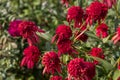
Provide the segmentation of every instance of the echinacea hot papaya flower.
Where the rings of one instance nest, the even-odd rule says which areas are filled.
[[[54,76],[49,79],[51,80],[63,80],[61,76]]]
[[[70,22],[73,20],[74,20],[74,27],[80,27],[82,23],[83,16],[84,12],[82,8],[78,6],[73,6],[69,8],[67,14],[67,21]]]
[[[108,36],[108,31],[107,33],[108,29],[108,26],[105,24],[103,23],[99,25],[96,29],[96,35],[101,38],[104,38]]]
[[[94,2],[90,4],[90,6],[86,8],[86,12],[87,18],[86,19],[86,23],[90,23],[90,25],[94,22],[98,21],[100,23],[101,20],[105,20],[104,19],[106,16],[108,11],[108,7],[104,4],[97,1],[94,1]]]
[[[43,71],[43,75],[45,73],[49,73],[54,74],[55,72],[59,72],[60,74],[61,70],[61,66],[60,61],[58,56],[55,52],[51,51],[50,52],[46,52],[43,57],[42,59],[42,63],[45,67]]]
[[[57,45],[58,49],[58,55],[60,56],[62,54],[67,54],[67,53],[71,55],[71,56],[75,56],[72,54],[74,53],[78,54],[77,51],[72,48],[72,41],[68,39],[60,41]]]
[[[90,52],[89,53],[90,55],[94,57],[98,57],[102,59],[104,59],[105,56],[102,49],[100,48],[92,48]],[[99,62],[95,60],[94,63],[96,64],[100,63]]]
[[[70,27],[63,24],[64,25],[59,25],[56,29],[56,33],[54,37],[52,38],[52,42],[54,42],[57,38],[57,43],[60,43],[58,42],[62,40],[69,39],[72,35],[72,31]]]
[[[16,37],[20,36],[20,33],[18,29],[19,24],[23,21],[20,20],[13,20],[15,21],[11,21],[9,25],[8,31],[11,36]]]
[[[19,24],[18,28],[18,32],[19,31],[21,36],[26,39],[28,40],[29,45],[31,45],[35,43],[39,42],[39,38],[37,34],[35,33],[38,32],[45,32],[37,27],[39,26],[36,26],[34,22],[28,21],[23,21]]]
[[[25,47],[23,54],[24,56],[21,62],[21,66],[27,66],[27,68],[32,69],[38,61],[40,56],[40,52],[39,49],[35,46],[30,46],[26,48]]]
[[[95,65],[93,63],[89,62],[85,62],[83,59],[79,58],[76,58],[72,60],[68,63],[67,69],[68,73],[68,80],[92,80],[95,75]]]

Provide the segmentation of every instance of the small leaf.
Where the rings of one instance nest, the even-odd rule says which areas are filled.
[[[100,65],[101,63],[102,65],[108,73],[109,70],[112,70],[113,67],[112,64],[111,64],[105,60],[102,59],[97,57],[92,57],[96,60],[99,61]]]
[[[69,26],[69,23],[67,21],[63,21],[64,24],[68,26]]]
[[[51,36],[49,32],[43,33],[39,33],[37,32],[38,35],[44,39],[49,40],[47,41],[51,41],[52,36]]]
[[[107,43],[109,39],[111,36],[110,34],[109,36],[108,36],[105,38],[103,38],[103,43]]]
[[[88,36],[97,40],[100,41],[100,40],[94,33],[90,31],[86,31],[86,33]]]
[[[116,70],[114,73],[113,78],[113,80],[117,80],[120,76],[120,70]]]

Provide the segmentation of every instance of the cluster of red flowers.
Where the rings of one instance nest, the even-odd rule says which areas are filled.
[[[104,20],[107,14],[109,7],[110,9],[112,5],[115,4],[114,0],[109,1],[107,0],[103,0],[103,3],[96,0],[97,1],[92,2],[85,10],[83,8],[79,6],[72,6],[69,8],[68,9],[67,16],[67,20],[69,24],[69,25],[61,24],[63,25],[58,25],[56,29],[55,34],[52,39],[52,43],[56,41],[56,43],[58,51],[57,53],[53,51],[45,52],[45,53],[42,58],[42,63],[44,66],[43,74],[45,73],[49,73],[53,75],[55,75],[56,72],[61,73],[62,73],[62,68],[60,60],[61,54],[65,54],[67,53],[73,56],[76,54],[78,54],[78,51],[74,48],[73,43],[74,45],[74,40],[77,41],[82,40],[80,41],[86,42],[88,38],[88,36],[83,32],[87,31],[89,25],[90,26],[94,24],[92,23],[98,23],[96,30],[96,36],[101,37],[99,38],[104,38],[108,36],[108,27],[104,22]],[[22,36],[22,38],[27,39],[29,46],[30,47],[25,48],[23,52],[24,57],[23,58],[21,62],[21,66],[26,66],[30,69],[32,69],[38,61],[40,56],[40,52],[38,48],[34,45],[39,42],[39,38],[36,32],[44,32],[44,31],[38,28],[34,22],[28,21],[26,21],[16,20],[11,22],[8,31],[12,37],[17,37]],[[70,61],[67,65],[67,69],[68,75],[67,79],[70,80],[92,80],[94,77],[96,73],[95,70],[95,64],[98,64],[99,62],[95,60],[94,59],[94,63],[86,61],[83,60],[85,59],[80,58],[76,58],[72,57],[75,59],[70,60]],[[98,58],[104,59],[105,57],[101,48],[92,48],[91,51],[88,52],[88,55],[95,57],[100,57]],[[120,27],[118,27],[115,35],[112,39],[113,42],[116,43],[120,40]],[[62,80],[62,77],[60,76],[54,76],[49,79],[51,80]],[[70,0],[62,0],[62,2],[68,6],[68,1]],[[73,22],[75,23],[71,26],[70,24]],[[70,29],[72,28],[73,30]]]
[[[72,53],[78,53],[72,48],[71,44],[72,46],[72,40],[71,42],[70,38],[72,35],[72,31],[69,26],[63,25],[59,25],[56,30],[56,33],[53,38],[52,41],[53,43],[57,38],[57,44],[56,42],[58,49],[58,53],[59,57],[61,54],[68,53],[72,55]]]
[[[40,29],[36,26],[34,22],[29,21],[15,20],[11,22],[10,21],[10,25],[8,31],[11,36],[16,37],[22,36],[23,38],[27,39],[29,45],[34,45],[34,44],[39,42],[39,38],[37,34],[35,33],[38,32],[43,33],[44,31]]]
[[[27,39],[29,46],[30,47],[25,48],[23,52],[24,57],[23,58],[21,62],[21,66],[26,66],[30,69],[32,69],[38,61],[39,60],[40,52],[38,48],[39,47],[34,46],[35,44],[39,42],[39,38],[37,34],[35,33],[38,32],[44,32],[44,31],[40,29],[36,26],[34,22],[29,21],[15,20],[11,22],[10,23],[8,31],[11,36],[16,37],[20,37],[20,36],[25,39]]]

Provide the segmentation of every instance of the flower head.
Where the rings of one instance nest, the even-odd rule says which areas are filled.
[[[51,80],[62,80],[62,77],[60,76],[54,76],[49,79]]]
[[[94,57],[98,57],[102,59],[104,59],[104,57],[105,57],[102,49],[100,48],[92,48],[90,52],[89,53],[90,55]],[[95,62],[94,60],[95,64],[98,64],[98,61],[95,60]]]
[[[36,26],[34,22],[28,21],[23,21],[19,24],[18,29],[19,31],[21,36],[24,38],[28,40],[29,45],[31,45],[39,41],[39,38],[37,34],[35,33],[38,32],[44,32],[44,31],[40,29]]]
[[[106,5],[101,3],[97,1],[95,1],[92,3],[91,4],[87,9],[86,7],[86,13],[88,17],[86,20],[87,24],[89,22],[91,25],[94,20],[95,22],[98,21],[100,23],[101,18],[103,20],[107,14],[108,10],[107,6]]]
[[[85,62],[83,59],[79,58],[74,58],[76,59],[71,60],[69,63],[67,68],[69,76],[68,75],[68,80],[70,79],[70,80],[74,79],[75,80],[92,80],[92,79],[95,75],[95,65],[94,64],[89,62]]]
[[[11,22],[10,23],[8,30],[9,34],[14,37],[20,36],[20,31],[19,33],[18,28],[19,24],[23,21],[19,20],[15,20]]]
[[[103,23],[99,25],[96,29],[96,34],[99,38],[100,37],[104,38],[108,36],[107,30],[108,32],[108,26],[105,24]]]
[[[113,36],[112,40],[115,45],[119,40],[120,42],[120,26],[118,26],[116,34]]]
[[[43,71],[43,75],[45,73],[50,73],[54,74],[56,71],[60,73],[61,72],[61,68],[60,61],[57,54],[55,52],[51,51],[52,52],[46,52],[43,57],[42,59],[42,63],[45,67]]]
[[[63,25],[59,25],[56,30],[56,34],[53,38],[52,41],[53,43],[55,39],[58,38],[57,43],[62,40],[68,39],[72,36],[72,32],[69,26]]]
[[[32,69],[36,63],[37,63],[39,59],[40,53],[39,49],[35,46],[30,46],[26,48],[25,47],[23,54],[24,56],[21,62],[21,66],[26,66],[30,69]]]
[[[73,56],[73,53],[76,53],[77,55],[77,51],[76,51],[72,48],[72,44],[71,40],[67,39],[68,40],[64,40],[60,41],[57,45],[58,49],[58,55],[60,56],[62,54],[66,54],[67,53]]]
[[[67,14],[67,18],[68,22],[72,22],[70,21],[74,20],[75,24],[74,23],[74,27],[80,27],[82,22],[84,12],[82,8],[78,6],[73,6],[69,8]]]

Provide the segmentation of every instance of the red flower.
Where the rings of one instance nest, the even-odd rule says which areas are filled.
[[[119,40],[120,42],[120,25],[117,29],[117,31],[115,35],[116,36],[113,36],[112,40],[115,45]]]
[[[54,42],[56,38],[58,38],[57,43],[62,40],[68,39],[72,36],[72,32],[69,26],[63,25],[59,25],[56,30],[56,35],[53,37],[52,42]]]
[[[9,34],[14,37],[19,36],[20,36],[20,32],[18,30],[18,25],[23,21],[19,20],[15,20],[11,22],[10,23],[8,30]]]
[[[116,80],[120,80],[120,76],[119,78]]]
[[[98,57],[102,59],[104,59],[104,57],[105,57],[103,52],[101,48],[92,48],[90,52],[89,53],[91,56]],[[95,64],[98,64],[99,62],[95,60],[95,62],[94,60]]]
[[[60,76],[54,76],[49,79],[51,80],[62,80],[62,77]]]
[[[94,64],[89,62],[85,62],[83,59],[79,58],[74,58],[76,59],[71,60],[68,65],[67,69],[69,74],[68,76],[68,80],[74,80],[72,79],[77,80],[92,80],[92,79],[95,75],[95,65]]]
[[[21,66],[26,66],[30,69],[32,69],[36,63],[37,63],[39,59],[40,53],[39,49],[35,46],[30,46],[26,48],[25,47],[23,54],[24,56],[21,62]]]
[[[39,38],[37,34],[35,33],[38,32],[44,32],[44,31],[40,29],[36,26],[34,22],[28,21],[22,21],[19,25],[18,29],[20,33],[20,34],[22,37],[27,39],[29,44],[30,45],[35,44],[33,43],[39,42]]]
[[[61,0],[62,4],[63,4],[67,5],[65,6],[68,7],[69,1],[70,0]]]
[[[100,37],[104,38],[108,36],[107,30],[108,32],[108,26],[105,24],[103,23],[99,25],[96,29],[96,34],[99,38]]]
[[[116,4],[116,0],[103,0],[103,3],[107,5],[109,7],[107,8],[112,8],[112,5]]]
[[[67,14],[67,18],[68,22],[72,22],[70,21],[74,20],[75,24],[74,23],[74,27],[80,27],[82,23],[82,20],[84,12],[82,8],[78,6],[73,6],[69,8]]]
[[[45,67],[43,71],[43,75],[45,73],[50,73],[54,74],[56,71],[60,73],[61,72],[61,68],[60,61],[57,54],[55,52],[51,51],[52,52],[46,52],[43,57],[42,59],[42,63]]]
[[[69,54],[73,56],[74,56],[73,53],[79,54],[77,53],[78,52],[74,50],[71,45],[72,45],[72,44],[71,40],[67,39],[69,40],[64,40],[60,41],[57,45],[58,49],[58,55],[60,56],[62,54],[68,53]]]
[[[87,21],[86,19],[87,24],[89,21],[90,25],[91,25],[94,20],[95,22],[98,21],[100,23],[101,18],[103,20],[107,14],[108,10],[107,6],[106,5],[101,3],[97,1],[95,1],[92,3],[91,4],[87,9],[86,7],[86,13],[88,16]]]

